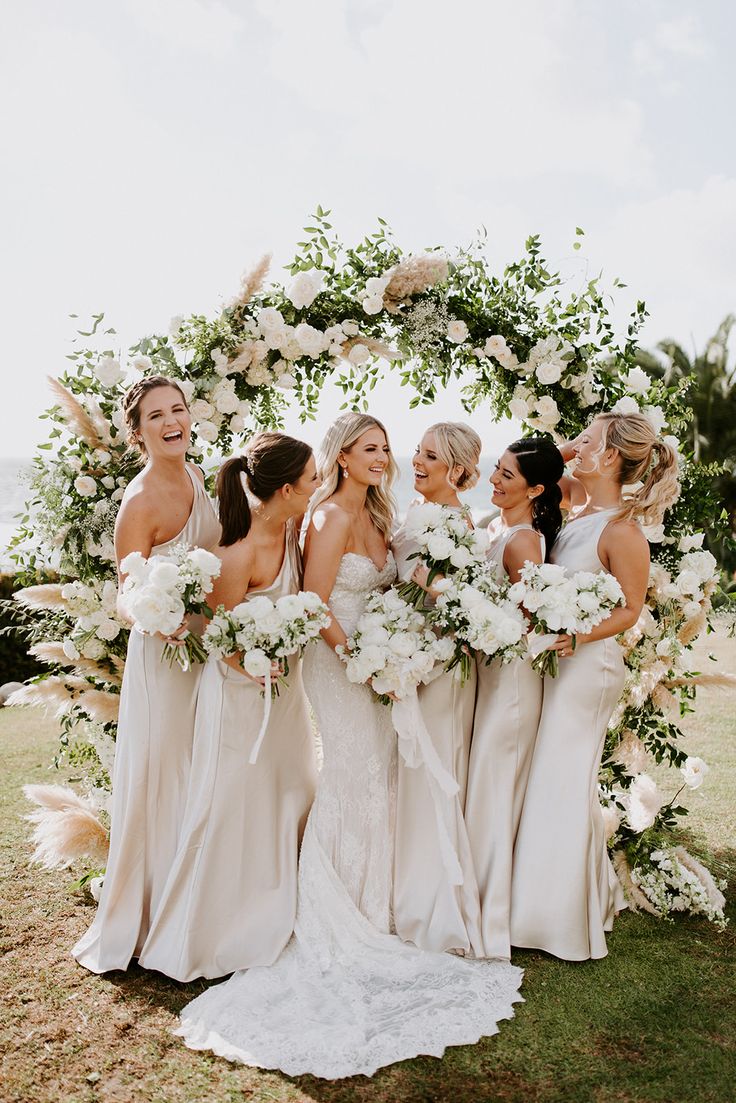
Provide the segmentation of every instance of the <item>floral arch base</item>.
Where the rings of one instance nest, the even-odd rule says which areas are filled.
[[[482,239],[463,249],[405,256],[384,222],[352,248],[344,248],[335,235],[327,211],[318,208],[300,242],[285,284],[266,283],[269,257],[244,276],[238,293],[216,317],[174,318],[166,335],[145,336],[121,356],[114,330],[105,327],[102,314],[80,335],[68,369],[52,386],[55,404],[44,414],[51,430],[34,461],[30,498],[12,549],[24,589],[16,595],[33,652],[49,671],[20,691],[19,703],[46,705],[60,717],[59,761],[71,762],[85,777],[81,805],[100,813],[103,828],[109,801],[118,702],[128,631],[116,618],[113,528],[119,501],[137,466],[125,450],[120,401],[126,387],[139,375],[160,372],[176,378],[188,396],[195,422],[193,456],[228,452],[257,427],[279,427],[289,401],[298,403],[303,419],[315,417],[322,385],[332,378],[344,392],[346,408],[368,409],[372,389],[386,367],[399,372],[413,405],[430,404],[449,379],[461,379],[467,409],[487,403],[495,419],[511,414],[529,431],[549,433],[557,439],[576,435],[595,413],[604,410],[643,411],[675,444],[688,419],[686,383],[670,388],[638,366],[637,334],[647,312],[639,301],[622,338],[616,336],[604,292],[597,279],[568,294],[542,257],[538,237],[529,237],[522,258],[493,275]],[[707,629],[718,576],[715,558],[702,546],[717,510],[710,489],[714,473],[682,453],[682,493],[658,531],[649,531],[653,560],[647,604],[638,624],[622,637],[628,671],[624,692],[611,722],[599,789],[615,865],[632,905],[661,916],[686,909],[723,923],[723,896],[708,871],[677,843],[676,824],[684,811],[669,794],[699,784],[707,767],[683,751],[679,717],[692,709],[698,683],[719,678],[692,673],[692,644]],[[43,851],[44,829],[55,808],[41,807],[36,816],[41,861],[62,865],[74,856]],[[657,786],[647,771],[657,761],[680,772],[666,791]],[[89,852],[82,884],[105,859],[103,829]],[[38,571],[51,565],[60,582],[38,584]]]

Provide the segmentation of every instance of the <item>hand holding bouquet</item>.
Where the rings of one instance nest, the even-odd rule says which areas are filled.
[[[187,632],[178,633],[190,615],[211,613],[205,599],[212,589],[213,580],[219,576],[221,565],[218,557],[202,548],[191,548],[184,544],[178,544],[166,555],[153,555],[146,558],[138,552],[131,553],[121,561],[121,572],[127,576],[121,590],[127,608],[136,626],[143,632],[168,637],[176,636],[181,642],[165,642],[162,657],[167,659],[171,666],[175,659],[185,671],[192,662],[205,662],[207,654],[197,636]]]
[[[416,608],[421,608],[426,601],[427,591],[438,576],[450,576],[460,570],[480,565],[484,561],[486,545],[485,535],[471,528],[465,516],[451,507],[428,502],[411,508],[405,522],[406,533],[418,543],[418,550],[410,555],[408,559],[416,559],[418,564],[424,564],[428,570],[426,589],[413,581],[402,582],[398,587],[399,593]]]
[[[605,571],[595,572],[580,571],[570,576],[562,565],[526,563],[520,573],[520,581],[509,587],[509,598],[524,607],[530,618],[536,640],[530,634],[529,647],[534,657],[532,666],[540,673],[556,677],[559,671],[558,653],[548,648],[559,632],[573,636],[573,651],[577,634],[586,634],[608,617],[615,607],[626,602],[617,578]]]
[[[220,659],[237,653],[243,670],[254,679],[265,679],[264,695],[265,699],[264,718],[250,757],[251,764],[255,762],[267,727],[272,698],[278,695],[280,682],[289,673],[288,658],[300,650],[330,624],[329,610],[316,593],[308,591],[281,596],[274,602],[264,595],[257,595],[228,611],[219,606],[205,632],[202,641],[208,655]],[[272,667],[277,663],[284,676],[272,681]]]
[[[453,654],[448,664],[448,670],[460,665],[462,682],[466,680],[470,673],[473,652],[484,655],[487,663],[499,656],[504,663],[524,653],[524,639],[527,628],[526,620],[518,604],[508,598],[509,584],[507,577],[500,578],[489,567],[470,576],[466,571],[439,582],[435,587],[441,591],[428,620],[454,640]]]

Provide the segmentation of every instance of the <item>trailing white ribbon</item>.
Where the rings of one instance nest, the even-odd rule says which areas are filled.
[[[442,764],[423,719],[419,705],[416,688],[408,697],[394,702],[392,708],[392,721],[398,737],[398,749],[406,765],[411,768],[425,767],[434,807],[442,860],[451,885],[461,885],[465,879],[445,821],[445,814],[450,806],[446,798],[454,796],[459,790],[458,783]]]
[[[549,648],[557,641],[559,633],[539,633],[529,632],[526,637],[528,650],[532,660]]]
[[[269,721],[272,700],[271,693],[271,667],[265,675],[264,696],[264,713],[260,729],[249,758],[249,764],[254,764],[257,760]]]

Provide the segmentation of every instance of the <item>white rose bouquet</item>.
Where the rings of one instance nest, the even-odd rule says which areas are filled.
[[[547,649],[555,634],[564,633],[573,636],[573,651],[575,646],[575,636],[589,632],[609,615],[613,608],[625,602],[624,594],[616,578],[607,572],[592,572],[580,571],[570,576],[563,566],[549,563],[541,564],[526,563],[520,573],[520,580],[509,588],[508,597],[524,608],[529,615],[533,630],[528,641],[530,650],[534,656],[532,665],[540,673],[556,677],[559,671],[559,661],[556,651]]]
[[[487,663],[497,657],[506,662],[524,653],[527,627],[526,619],[518,604],[508,598],[509,584],[507,579],[500,579],[489,568],[470,577],[465,573],[441,580],[435,586],[440,592],[433,610],[429,615],[429,622],[454,640],[453,654],[447,666],[449,670],[460,666],[462,682],[466,680],[470,673],[473,652],[483,654]]]
[[[424,615],[418,612],[395,590],[389,590],[384,593],[375,593],[370,597],[354,631],[341,655],[346,664],[348,680],[355,683],[370,683],[377,694],[387,703],[391,696],[400,700],[407,697],[429,675],[438,659],[447,660],[449,641],[439,640],[428,627]]]
[[[175,546],[168,555],[154,555],[146,558],[137,551],[125,557],[121,564],[121,572],[127,575],[122,590],[126,605],[137,627],[145,633],[169,636],[175,634],[190,614],[211,614],[205,599],[212,589],[213,580],[219,576],[221,564],[218,557],[202,548],[191,548],[184,544]],[[207,654],[198,637],[187,631],[180,636],[181,644],[165,644],[162,657],[167,659],[171,666],[175,659],[185,671],[192,662],[205,662]]]
[[[440,575],[447,577],[461,570],[480,565],[484,560],[486,548],[486,535],[471,528],[465,514],[447,506],[428,502],[412,508],[406,518],[405,527],[407,534],[416,540],[419,549],[408,558],[418,560],[428,567],[427,589],[431,586],[435,578]],[[426,590],[413,581],[407,581],[398,586],[399,593],[416,608],[422,608],[427,598]]]
[[[286,685],[285,678],[289,671],[288,658],[301,650],[325,628],[330,624],[329,610],[316,593],[307,591],[281,596],[274,602],[264,595],[257,595],[228,610],[219,605],[201,640],[208,656],[218,659],[237,654],[243,670],[254,679],[265,678],[264,696],[265,702],[263,721],[249,760],[251,764],[256,761],[268,722],[272,698],[279,695],[279,683]],[[282,674],[272,681],[272,668],[275,663],[280,666]]]

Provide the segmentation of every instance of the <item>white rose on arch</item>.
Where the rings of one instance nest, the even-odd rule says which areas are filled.
[[[623,377],[622,381],[631,394],[644,396],[648,393],[651,386],[651,380],[648,374],[640,366],[635,366]]]
[[[615,403],[610,412],[615,414],[628,415],[642,413],[639,404],[636,399],[630,396],[624,396]]]
[[[111,356],[104,356],[99,360],[94,369],[94,373],[96,377],[104,387],[111,387],[118,383],[124,376],[119,361]]]
[[[296,309],[302,309],[310,307],[321,291],[324,283],[324,273],[316,269],[299,272],[294,278],[286,294],[289,300]]]
[[[313,359],[318,358],[329,346],[329,339],[326,338],[324,332],[317,329],[307,323],[300,323],[295,330],[295,339],[298,343],[303,353]]]
[[[367,346],[361,343],[356,343],[350,350],[348,354],[349,361],[355,366],[360,366],[366,363],[370,358],[370,352]]]
[[[698,757],[689,756],[683,765],[680,769],[682,774],[684,783],[692,790],[699,788],[710,768],[704,760]]]
[[[559,362],[552,360],[544,361],[537,366],[536,371],[536,375],[539,382],[545,385],[550,385],[559,381],[562,375],[563,365]]]
[[[74,488],[81,497],[93,497],[97,492],[97,484],[94,478],[90,476],[79,476],[74,482]]]
[[[667,418],[662,408],[658,406],[649,405],[644,407],[642,413],[648,418],[652,425],[656,434],[660,434],[667,424]]]
[[[459,344],[463,343],[469,335],[469,331],[466,323],[458,319],[453,319],[448,323],[447,330],[447,337],[452,343]]]

